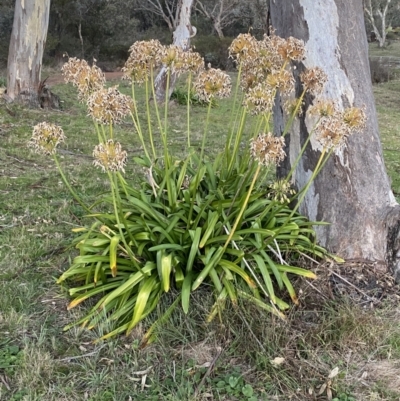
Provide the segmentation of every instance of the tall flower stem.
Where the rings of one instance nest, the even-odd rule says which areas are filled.
[[[239,66],[238,74],[235,89],[234,99],[228,128],[228,137],[226,141],[225,149],[225,153],[228,158],[229,156],[231,146],[234,130],[234,123],[235,119],[233,117],[238,114],[236,108],[236,103],[237,101],[240,82],[242,70],[242,63],[240,63]]]
[[[114,212],[116,219],[120,236],[125,248],[126,253],[130,258],[135,267],[140,271],[141,271],[138,261],[135,257],[129,245],[127,244],[125,236],[122,230],[122,226],[119,214],[122,210],[120,202],[119,203],[118,184],[115,179],[115,175],[109,171],[107,172],[109,177],[112,196],[114,209]],[[128,229],[124,223],[124,227],[128,230]]]
[[[258,164],[256,171],[254,175],[248,191],[245,199],[242,205],[238,215],[236,218],[234,225],[230,231],[229,235],[224,245],[223,249],[226,250],[241,220],[248,203],[253,190],[255,184],[261,169],[261,164]]]
[[[190,72],[189,71],[188,82],[187,102],[187,140],[188,148],[189,150],[191,145],[190,138],[190,116],[191,92],[192,73]]]
[[[333,148],[330,150],[326,157],[324,157],[326,154],[326,147],[322,151],[316,166],[310,178],[303,189],[301,191],[298,198],[297,202],[295,206],[292,210],[290,214],[285,221],[282,226],[283,228],[287,224],[298,210],[306,195],[312,183],[321,170],[324,165],[329,158],[333,150]],[[279,235],[278,234],[280,230],[278,228],[275,235]]]
[[[64,173],[61,167],[58,159],[56,155],[54,155],[54,160],[64,183],[70,192],[73,197],[87,213],[91,214],[93,212],[92,211],[80,198],[71,186]]]
[[[246,112],[245,108],[242,108],[242,112],[241,114],[239,127],[236,136],[233,150],[230,159],[227,170],[228,174],[227,176],[229,177],[232,171],[234,163],[235,163],[237,156],[240,144],[244,130],[244,127],[246,119],[247,112]]]
[[[163,141],[163,128],[161,120],[160,113],[156,99],[157,99],[155,91],[154,80],[154,74],[153,67],[151,67],[150,72],[151,83],[152,93],[152,97],[154,101],[154,104],[156,113],[157,121],[160,133],[161,138]]]
[[[150,108],[149,101],[149,90],[148,86],[149,84],[148,79],[146,79],[145,84],[145,91],[146,95],[145,99],[146,105],[146,110],[148,127],[149,137],[150,142],[153,156],[153,159],[156,159],[156,153],[153,138]]]
[[[302,104],[306,91],[305,89],[304,89],[297,101],[295,108],[290,117],[284,128],[283,133],[282,131],[282,136],[284,136],[288,133],[289,129],[293,124],[294,119],[295,119]]]
[[[208,105],[207,112],[206,120],[204,128],[203,135],[201,150],[200,155],[200,161],[204,160],[203,159],[204,152],[208,129],[209,121],[210,114],[212,105],[212,99],[210,99],[210,101]],[[197,188],[197,185],[196,186]]]
[[[137,104],[135,96],[135,86],[133,81],[132,84],[132,97],[134,104],[134,113],[133,115],[132,110],[130,114],[134,125],[138,133],[139,138],[146,156],[149,160],[150,158],[149,153],[148,153],[146,145],[144,141],[143,134],[141,127],[137,108]]]
[[[315,128],[318,125],[319,119],[310,132],[299,153],[296,158],[296,159],[291,168],[291,169],[285,179],[286,182],[288,182],[292,176],[298,164],[304,153],[307,146],[310,141],[312,134],[313,133]]]

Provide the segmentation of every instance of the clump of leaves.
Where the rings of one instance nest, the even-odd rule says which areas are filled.
[[[193,90],[188,91],[188,90],[184,88],[176,87],[172,93],[171,96],[171,100],[175,100],[179,105],[187,105],[189,104],[194,106],[198,105],[199,106],[204,106],[204,107],[208,105],[208,103],[200,100],[197,95]],[[213,105],[211,106],[215,107],[217,104],[215,100],[213,100]]]
[[[0,343],[0,371],[3,371],[6,375],[11,376],[13,375],[16,367],[21,357],[21,352],[19,346],[10,344],[6,341],[7,342]]]
[[[281,294],[288,294],[295,304],[297,299],[291,280],[292,275],[314,278],[315,274],[298,266],[298,261],[304,254],[316,258],[327,256],[326,251],[317,245],[313,226],[320,223],[309,221],[297,211],[310,185],[336,146],[342,146],[347,136],[363,124],[363,111],[352,108],[342,112],[327,103],[316,104],[312,112],[317,115],[314,132],[321,147],[321,155],[314,173],[304,187],[295,194],[289,182],[308,141],[304,145],[292,169],[284,180],[269,187],[265,183],[271,169],[285,158],[284,138],[302,106],[305,93],[309,92],[316,96],[322,91],[327,76],[318,68],[307,70],[301,75],[303,90],[296,102],[285,102],[287,125],[279,138],[270,133],[270,123],[276,95],[288,96],[294,89],[294,80],[290,68],[291,60],[298,61],[304,57],[304,43],[294,38],[283,39],[273,35],[260,41],[247,34],[238,37],[231,45],[231,56],[238,63],[239,73],[224,149],[213,161],[204,155],[212,104],[218,98],[229,97],[231,90],[231,79],[225,72],[211,68],[204,70],[204,63],[196,53],[173,46],[164,47],[157,41],[135,43],[124,69],[125,75],[132,83],[132,99],[119,93],[117,88],[103,89],[104,80],[97,67],[72,58],[63,69],[69,82],[77,86],[81,101],[87,101],[89,113],[93,119],[99,142],[93,151],[94,163],[107,174],[110,182],[110,193],[101,196],[99,201],[108,212],[96,212],[94,207],[87,206],[69,184],[61,168],[61,176],[75,198],[94,221],[91,226],[74,229],[81,234],[73,242],[80,253],[59,279],[59,283],[67,282],[72,300],[68,308],[73,308],[89,298],[97,302],[86,315],[71,325],[80,324],[91,329],[105,321],[113,328],[101,338],[107,338],[122,332],[129,333],[143,319],[151,314],[166,293],[172,292],[176,296],[163,316],[148,330],[144,342],[151,340],[156,327],[180,304],[185,312],[189,311],[191,294],[203,285],[211,286],[215,293],[215,302],[209,313],[208,321],[222,313],[227,300],[235,306],[240,298],[251,301],[265,310],[284,318],[283,311],[290,306]],[[207,104],[201,148],[198,154],[191,146],[190,102],[187,102],[187,157],[179,159],[171,153],[168,144],[168,99],[170,74],[188,74],[188,93],[194,90],[199,100]],[[114,138],[113,126],[127,115],[131,116],[145,154],[132,160],[144,171],[141,186],[134,186],[122,175],[129,156]],[[156,103],[157,130],[153,126],[147,101],[147,121],[143,122],[136,108],[135,85],[144,84],[147,96],[152,91],[155,99],[153,79],[155,69],[162,62],[167,68],[163,119]],[[35,150],[52,155],[59,166],[55,148],[66,139],[61,128],[48,124],[38,124],[30,144]],[[155,133],[161,137],[162,153],[157,152],[154,142]],[[150,147],[144,140],[145,134],[149,137]],[[250,141],[250,147],[240,145]]]

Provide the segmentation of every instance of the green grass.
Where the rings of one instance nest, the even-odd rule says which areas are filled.
[[[369,44],[369,55],[373,57],[385,56],[386,57],[400,57],[400,40],[389,40],[387,46],[383,48],[379,48],[378,43],[379,42],[374,42]]]
[[[395,196],[400,197],[400,127],[399,123],[400,119],[400,111],[398,106],[400,97],[400,80],[396,80],[374,86],[374,92],[376,100],[376,105],[379,118],[378,117],[379,128],[382,140],[383,150],[386,167],[389,175],[392,181],[392,188]]]
[[[341,401],[353,395],[358,400],[398,400],[399,394],[386,380],[399,374],[394,361],[400,357],[400,332],[398,310],[390,303],[377,311],[357,306],[346,300],[326,301],[304,281],[298,281],[303,306],[290,312],[286,324],[246,303],[239,310],[229,309],[220,321],[205,326],[205,316],[214,299],[204,290],[196,292],[192,303],[197,306],[186,317],[178,309],[159,330],[156,343],[143,349],[139,347],[141,338],[150,321],[145,321],[128,337],[123,336],[105,343],[92,344],[106,328],[99,328],[96,332],[74,329],[63,333],[62,328],[82,314],[86,305],[71,312],[65,311],[68,300],[66,290],[55,284],[55,280],[68,266],[75,250],[66,249],[72,237],[71,228],[85,221],[82,211],[65,189],[51,160],[33,154],[26,147],[33,125],[44,120],[62,125],[68,138],[61,151],[62,163],[77,192],[89,202],[95,201],[98,193],[108,189],[104,175],[92,166],[91,154],[95,139],[94,132],[83,107],[76,100],[74,89],[60,84],[52,89],[64,100],[62,111],[26,110],[14,105],[0,106],[0,400],[71,401],[76,400],[109,401],[141,400],[145,401],[226,400],[254,401],[297,400],[315,399],[309,393],[317,393],[335,367],[339,367],[339,373],[332,383],[333,394]],[[380,128],[387,166],[396,193],[400,192],[398,152],[400,148],[399,116],[400,82],[395,81],[375,87]],[[221,148],[232,103],[228,101],[220,101],[210,125],[208,152],[211,156]],[[171,135],[169,144],[178,153],[185,151],[186,135],[186,107],[173,104],[171,108]],[[141,153],[140,141],[127,121],[115,133],[131,157]],[[205,109],[197,106],[193,114],[194,145],[200,145]],[[369,360],[375,363],[368,378],[360,379]],[[126,177],[136,177],[141,173],[128,166]],[[324,291],[329,289],[322,279],[312,284]],[[285,358],[282,364],[274,365],[275,358]],[[122,83],[122,91],[129,93],[130,88]],[[138,107],[143,114],[146,107],[142,102]],[[156,314],[162,314],[162,304]],[[391,370],[391,377],[383,375]]]

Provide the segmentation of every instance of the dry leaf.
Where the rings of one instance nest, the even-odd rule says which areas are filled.
[[[337,376],[339,372],[339,368],[337,367],[335,367],[330,373],[328,377],[328,379],[332,379]]]
[[[280,365],[285,362],[285,358],[281,357],[277,357],[272,360],[270,360],[270,362],[274,367],[278,367]]]
[[[327,383],[324,383],[321,387],[317,395],[322,395],[325,391],[325,390],[327,387]]]

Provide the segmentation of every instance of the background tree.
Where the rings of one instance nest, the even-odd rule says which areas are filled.
[[[385,47],[387,34],[391,26],[391,21],[396,13],[400,13],[398,0],[365,0],[364,7],[365,14],[369,23],[370,23],[373,31],[380,47]]]
[[[0,68],[5,68],[7,64],[8,51],[10,40],[12,28],[14,13],[15,0],[3,0],[0,5]]]
[[[182,0],[139,0],[135,9],[149,12],[158,16],[162,18],[165,22],[169,28],[170,32],[174,32],[179,24],[180,16],[179,18],[181,7]]]
[[[43,53],[46,41],[49,18],[50,4],[50,0],[32,0],[28,2],[21,0],[17,0],[15,5],[13,26],[9,49],[7,72],[7,94],[12,101],[20,101],[35,106],[39,106],[39,87],[40,83]]]
[[[283,36],[293,36],[304,40],[306,44],[307,58],[297,66],[296,74],[300,74],[306,67],[320,66],[329,78],[322,97],[326,99],[332,99],[341,108],[352,106],[364,107],[368,118],[366,127],[362,133],[350,137],[346,147],[334,153],[308,191],[301,211],[312,220],[330,222],[329,226],[322,226],[317,229],[319,242],[330,250],[348,259],[374,262],[375,269],[384,268],[389,264],[396,267],[400,242],[398,238],[400,209],[394,198],[383,160],[369,69],[367,40],[365,34],[362,2],[358,0],[327,0],[321,3],[310,0],[288,0],[270,2],[272,22],[277,34]],[[287,171],[310,132],[312,121],[308,113],[303,113],[295,131],[287,144],[288,162],[281,167],[281,174]],[[316,142],[312,139],[293,176],[297,187],[302,188],[315,169],[320,150]],[[285,117],[281,115],[274,123],[278,134],[282,132]],[[316,100],[310,95],[305,98],[305,110]]]
[[[218,0],[214,1],[206,0],[196,0],[196,11],[200,13],[212,22],[213,27],[219,38],[223,38],[224,36],[223,29],[235,23],[239,18],[244,18],[243,11],[245,11],[245,8],[240,6],[242,2],[239,0]]]
[[[190,48],[190,38],[196,34],[196,28],[192,26],[190,21],[192,8],[193,4],[193,0],[179,0],[178,4],[176,4],[178,11],[178,19],[174,21],[176,25],[173,34],[173,44],[180,47],[186,51]],[[155,80],[155,84],[156,101],[161,102],[165,101],[167,88],[167,77],[168,71],[166,66],[163,66],[160,71]],[[169,80],[168,98],[170,97],[174,89],[176,80],[176,75],[172,73]]]

